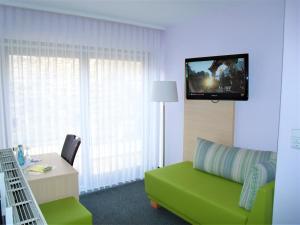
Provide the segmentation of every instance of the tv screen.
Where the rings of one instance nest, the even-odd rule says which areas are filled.
[[[235,55],[229,55],[194,58],[189,58],[185,60],[186,88],[186,95],[187,99],[217,100],[248,100],[248,54],[237,54]]]

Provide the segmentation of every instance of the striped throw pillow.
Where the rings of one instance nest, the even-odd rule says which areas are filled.
[[[260,151],[245,149],[234,147],[229,147],[221,144],[215,143],[198,137],[197,142],[197,148],[195,152],[193,163],[193,167],[200,170],[229,179],[235,181],[239,183],[244,183],[245,177],[249,172],[252,166],[258,163],[262,162],[266,162],[272,159],[276,161],[276,153],[269,151]]]
[[[247,176],[245,181],[243,185],[242,191],[240,197],[239,206],[246,209],[247,210],[251,210],[255,201],[257,193],[260,187],[267,183],[271,182],[275,179],[276,167],[276,161],[272,160],[268,162],[258,163],[251,168],[250,172]]]

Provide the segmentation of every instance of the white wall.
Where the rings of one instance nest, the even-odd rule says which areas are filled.
[[[296,128],[300,129],[300,62],[300,4],[298,0],[287,0],[285,19],[284,52],[282,84],[281,110],[278,149],[278,156],[274,209],[274,215],[273,220],[274,224],[300,224],[300,150],[291,148],[290,140],[291,130]]]
[[[235,145],[251,148],[276,151],[278,134],[281,80],[283,35],[283,20],[284,4],[283,0],[276,0],[266,1],[231,1],[203,2],[203,6],[194,20],[168,28],[165,33],[166,53],[165,67],[166,79],[177,81],[180,102],[167,104],[166,112],[166,159],[167,163],[182,161],[183,135],[184,81],[184,58],[239,53],[249,53],[249,68],[250,88],[249,102],[236,102],[235,123]]]

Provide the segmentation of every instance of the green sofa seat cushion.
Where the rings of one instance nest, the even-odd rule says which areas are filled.
[[[193,168],[192,162],[183,162],[145,173],[145,188],[146,192],[150,198],[168,208],[175,213],[179,214],[191,223],[204,224],[246,224],[249,212],[239,207],[239,199],[242,187],[241,184],[201,171],[197,170]]]
[[[67,198],[61,199],[50,202],[45,203],[40,205],[40,208],[43,214],[48,225],[52,225],[56,224],[57,225],[67,225],[71,224],[84,225],[82,224],[88,225],[92,225],[92,216],[90,212],[82,205],[81,206],[80,202],[73,197],[69,197]]]

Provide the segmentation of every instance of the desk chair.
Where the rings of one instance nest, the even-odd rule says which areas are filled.
[[[81,139],[78,137],[75,136],[77,135],[68,134],[65,139],[65,140],[61,154],[61,157],[66,160],[69,164],[73,166],[74,160],[79,147],[81,143]]]

